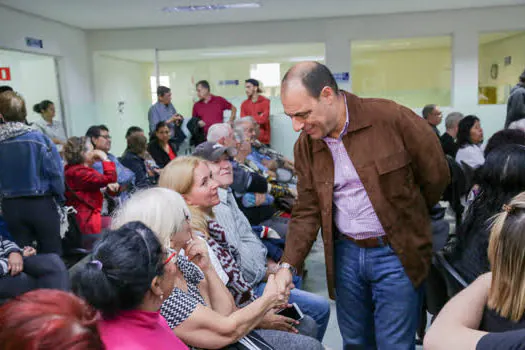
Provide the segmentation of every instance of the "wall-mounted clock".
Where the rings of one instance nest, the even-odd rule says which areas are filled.
[[[492,64],[490,70],[490,74],[491,78],[495,80],[496,79],[498,78],[499,68],[498,64]]]

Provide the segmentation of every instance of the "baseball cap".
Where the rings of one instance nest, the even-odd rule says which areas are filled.
[[[195,156],[200,157],[209,161],[216,161],[225,153],[227,153],[229,157],[233,157],[237,154],[237,150],[232,147],[226,147],[218,143],[214,142],[204,142],[197,146],[195,150],[192,155]]]

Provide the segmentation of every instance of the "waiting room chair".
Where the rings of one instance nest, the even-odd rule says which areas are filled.
[[[467,287],[468,284],[460,274],[447,260],[442,250],[435,254],[435,267],[441,274],[445,283],[448,299],[452,298],[455,295],[463,289]]]

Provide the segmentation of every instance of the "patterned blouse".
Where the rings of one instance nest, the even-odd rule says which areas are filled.
[[[176,264],[181,271],[187,284],[187,292],[175,287],[169,297],[164,302],[161,307],[161,314],[166,320],[170,328],[175,328],[189,318],[199,303],[200,304],[206,306],[205,301],[198,288],[198,284],[204,279],[204,275],[197,265],[189,261],[186,256],[179,255],[177,258]]]

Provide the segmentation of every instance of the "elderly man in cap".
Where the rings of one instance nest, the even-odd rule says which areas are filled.
[[[245,82],[245,90],[248,98],[242,103],[240,116],[242,117],[251,116],[259,126],[260,133],[258,139],[263,145],[269,145],[271,137],[270,122],[269,118],[270,114],[270,100],[260,94],[262,91],[259,82],[254,79],[247,79]]]

